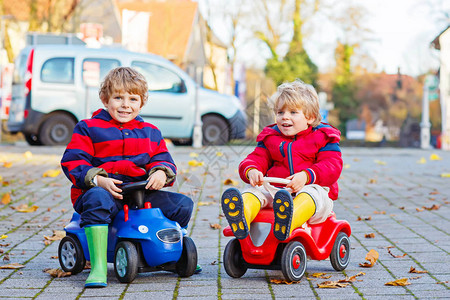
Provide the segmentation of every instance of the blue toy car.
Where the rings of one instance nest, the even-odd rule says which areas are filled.
[[[151,208],[151,202],[144,203],[144,197],[146,181],[136,182],[137,183],[124,184],[121,188],[127,203],[110,224],[108,238],[107,261],[113,263],[116,276],[121,283],[131,283],[138,273],[164,270],[175,272],[182,277],[188,277],[194,274],[197,266],[197,249],[192,239],[186,235],[186,230],[181,228],[179,224],[166,218],[159,208]],[[75,212],[69,224],[65,227],[66,235],[59,244],[58,255],[61,267],[64,271],[76,274],[83,270],[87,260],[90,260],[88,246],[84,230],[80,226],[80,215]]]

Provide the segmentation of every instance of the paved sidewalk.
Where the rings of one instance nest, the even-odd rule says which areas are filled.
[[[237,171],[238,162],[254,147],[209,147],[197,150],[187,147],[171,147],[171,152],[178,166],[179,176],[173,190],[189,194],[197,204],[188,231],[196,244],[203,273],[187,278],[179,278],[173,273],[163,272],[139,274],[132,284],[120,284],[115,277],[112,264],[108,268],[108,287],[103,289],[83,289],[88,270],[70,277],[54,278],[42,270],[60,267],[56,257],[59,241],[45,241],[44,236],[53,236],[53,230],[62,230],[69,220],[73,212],[69,198],[69,182],[62,173],[56,177],[42,177],[45,171],[59,168],[59,160],[64,149],[60,147],[37,147],[0,145],[0,200],[8,193],[12,201],[8,204],[0,204],[0,236],[8,235],[0,241],[0,267],[12,263],[23,264],[21,269],[0,269],[0,299],[30,298],[35,299],[274,299],[294,298],[327,299],[417,299],[450,298],[450,233],[450,178],[440,176],[450,173],[450,153],[437,150],[343,148],[345,168],[340,181],[341,193],[334,209],[338,218],[348,220],[352,227],[350,265],[342,272],[335,272],[329,261],[308,261],[307,274],[298,284],[275,284],[272,279],[283,279],[280,271],[250,270],[240,279],[229,278],[222,266],[222,252],[230,238],[224,237],[215,224],[226,226],[226,220],[220,217],[220,195],[229,186],[223,185],[226,179],[236,180],[242,188]],[[318,288],[318,283],[343,279],[360,273],[365,272],[347,287],[334,289]],[[365,256],[371,248],[379,252],[379,259],[372,268],[363,268],[358,265],[365,262]],[[39,206],[36,211],[27,213],[11,209],[23,204]],[[408,277],[409,286],[386,286],[384,283]],[[411,267],[428,273],[408,273]],[[323,278],[314,278],[315,273],[326,273]],[[430,160],[432,154],[438,155],[442,160]],[[195,168],[193,160],[204,163]],[[190,157],[191,152],[199,154],[197,158]],[[373,238],[364,237],[373,233]]]

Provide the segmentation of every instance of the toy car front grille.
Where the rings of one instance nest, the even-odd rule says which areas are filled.
[[[179,230],[175,229],[165,229],[158,231],[156,234],[159,240],[160,240],[165,243],[176,243],[180,241],[181,239],[181,233]]]

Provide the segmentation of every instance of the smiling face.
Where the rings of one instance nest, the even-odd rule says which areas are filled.
[[[283,135],[288,136],[294,136],[300,132],[305,130],[314,122],[315,118],[309,118],[305,117],[304,113],[301,108],[295,107],[289,107],[288,105],[284,105],[284,103],[279,103],[278,107],[276,111],[276,122],[278,127]]]
[[[137,117],[140,111],[142,102],[141,96],[136,94],[130,94],[127,92],[120,92],[116,91],[111,94],[109,99],[102,101],[106,109],[113,119],[121,123],[125,123],[130,121]]]

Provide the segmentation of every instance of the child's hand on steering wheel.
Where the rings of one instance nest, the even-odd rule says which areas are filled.
[[[252,169],[248,171],[247,176],[251,185],[254,187],[257,186],[261,186],[263,183],[264,174],[256,169]]]
[[[286,178],[286,179],[291,180],[286,186],[287,188],[291,188],[294,193],[296,193],[302,189],[305,185],[308,179],[306,172],[302,171],[298,173],[297,173]]]
[[[167,177],[164,171],[162,170],[157,170],[156,172],[149,176],[147,186],[146,184],[145,189],[155,190],[159,190],[164,187],[166,183]]]

